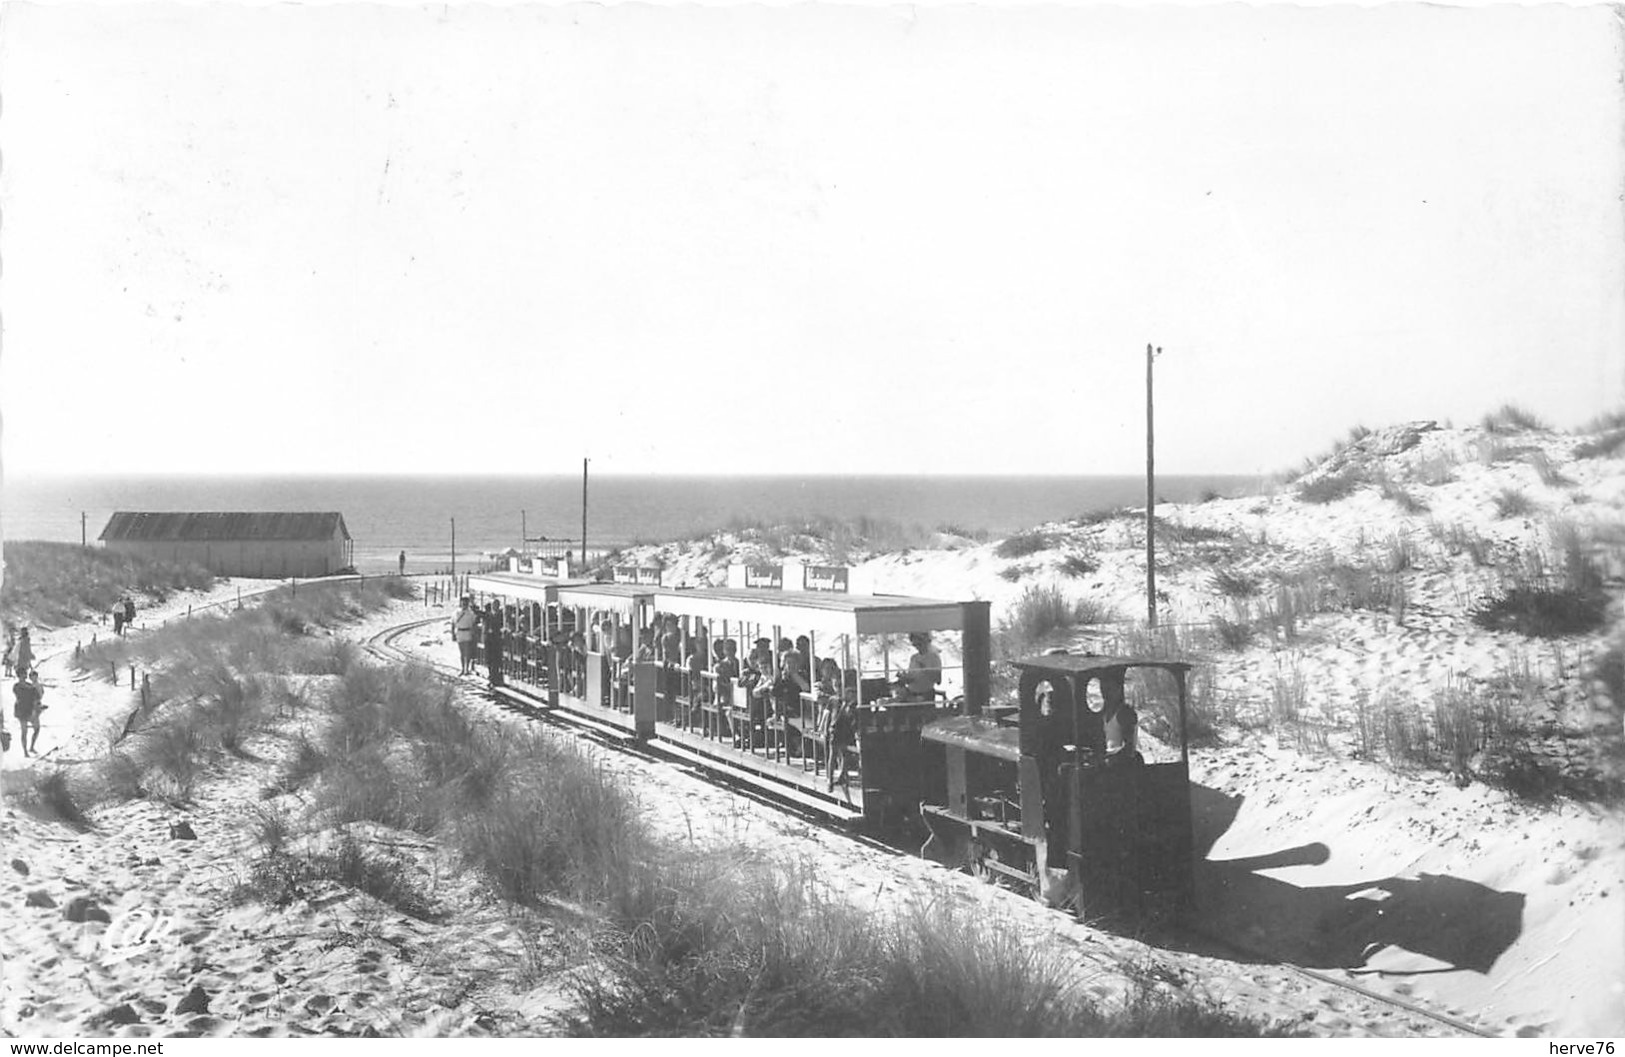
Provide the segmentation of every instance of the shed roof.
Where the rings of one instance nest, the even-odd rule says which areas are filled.
[[[307,541],[351,538],[341,513],[335,512],[141,512],[121,511],[113,514],[99,537],[102,541],[166,541],[210,542],[239,541]]]

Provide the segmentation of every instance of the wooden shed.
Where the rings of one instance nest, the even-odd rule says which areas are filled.
[[[99,538],[108,550],[160,560],[194,562],[221,576],[276,578],[324,576],[348,569],[353,565],[353,542],[341,513],[334,512],[119,512],[114,513]]]

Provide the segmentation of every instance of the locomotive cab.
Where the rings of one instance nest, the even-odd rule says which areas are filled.
[[[1020,660],[1019,706],[1013,714],[956,716],[927,723],[922,732],[924,751],[922,816],[932,834],[922,851],[929,858],[1058,902],[1075,900],[1080,913],[1144,915],[1180,910],[1189,903],[1192,879],[1188,752],[1185,733],[1187,663],[1152,659],[1061,655]],[[1178,707],[1160,740],[1142,734],[1134,701],[1162,694]]]

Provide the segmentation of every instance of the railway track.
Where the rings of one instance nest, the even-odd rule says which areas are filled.
[[[665,762],[732,789],[736,793],[796,816],[799,820],[888,856],[899,857],[908,854],[900,848],[856,831],[798,803],[735,780],[727,774],[637,742],[624,735],[550,708],[539,699],[513,688],[479,688],[479,694],[510,713],[541,722],[610,749],[645,759]],[[1434,1022],[1467,1035],[1488,1038],[1502,1037],[1497,1033],[1416,1002],[1388,995],[1329,973],[1274,958],[1267,953],[1198,928],[1184,926],[1178,931],[1232,954],[1272,964],[1301,977]],[[363,648],[381,660],[425,666],[453,684],[473,690],[451,666],[403,649],[395,643],[409,632],[434,624],[444,624],[446,617],[437,616],[386,628],[368,638]]]

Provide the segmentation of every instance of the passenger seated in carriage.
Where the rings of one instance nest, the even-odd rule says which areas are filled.
[[[833,658],[825,658],[818,663],[818,677],[814,687],[818,707],[815,730],[818,736],[827,738],[830,724],[841,694],[841,672],[838,662]]]
[[[804,653],[798,650],[789,638],[781,638],[778,670],[773,685],[773,700],[776,718],[782,722],[790,746],[795,754],[799,754],[799,711],[800,695],[810,690],[811,685]]]
[[[712,669],[715,676],[715,691],[718,703],[719,727],[718,734],[733,735],[732,722],[728,710],[731,706],[733,685],[740,676],[740,667],[737,644],[733,639],[722,639],[715,644],[717,659]]]
[[[659,659],[668,665],[677,666],[681,661],[682,656],[680,627],[676,615],[667,615],[663,622],[663,629],[659,641]]]
[[[567,658],[567,670],[569,674],[568,692],[574,696],[583,696],[585,693],[587,646],[585,633],[580,630],[570,633]]]
[[[685,661],[685,685],[680,689],[693,705],[703,704],[707,696],[703,677],[707,658],[706,642],[703,637],[697,637],[690,640]]]

